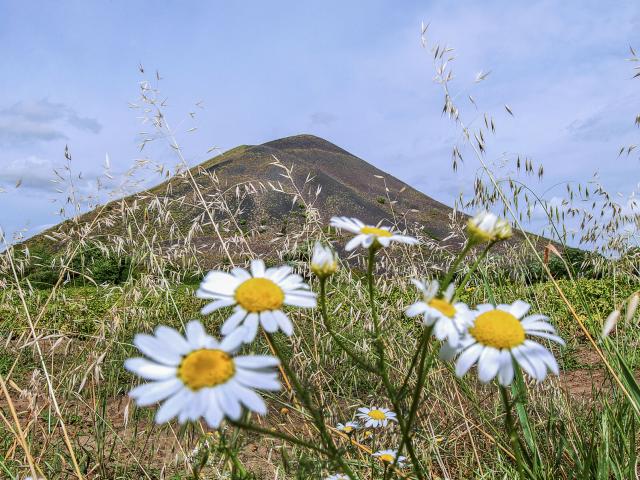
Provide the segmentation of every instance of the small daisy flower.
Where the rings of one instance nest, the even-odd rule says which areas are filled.
[[[242,324],[245,328],[245,343],[251,343],[256,336],[259,323],[269,334],[280,330],[289,336],[293,333],[293,323],[282,310],[283,305],[311,308],[316,307],[316,296],[303,281],[302,277],[292,273],[291,267],[285,266],[266,269],[263,260],[252,260],[250,272],[241,268],[233,268],[230,273],[219,271],[211,271],[205,277],[196,293],[198,298],[215,300],[202,308],[201,313],[205,315],[224,307],[234,306],[234,313],[222,324],[221,333],[225,337]]]
[[[397,450],[388,449],[386,450],[381,450],[374,453],[373,456],[377,458],[384,463],[390,465],[392,464],[402,468],[405,464],[406,458],[405,456],[401,456],[397,458]]]
[[[467,231],[472,241],[480,243],[509,239],[512,235],[512,231],[511,227],[507,221],[503,219],[499,219],[495,214],[484,211],[477,214],[467,222]]]
[[[311,263],[311,271],[320,278],[325,278],[336,272],[338,266],[336,253],[329,247],[324,246],[319,242],[315,242]]]
[[[138,334],[134,337],[134,344],[147,358],[130,358],[125,361],[125,368],[150,382],[136,387],[128,393],[139,406],[148,406],[164,400],[155,417],[156,423],[164,423],[177,416],[180,423],[203,417],[211,428],[218,428],[224,416],[234,420],[240,419],[243,406],[249,410],[264,415],[267,410],[265,402],[253,389],[279,390],[278,372],[274,369],[280,362],[276,357],[258,355],[236,356],[232,353],[242,345],[243,329],[237,330],[219,342],[207,334],[199,321],[190,321],[186,327],[186,338],[172,328],[158,325],[154,335]]]
[[[336,429],[348,435],[351,435],[354,431],[359,429],[361,427],[360,426],[357,422],[351,421],[348,422],[344,424],[340,423],[337,424]]]
[[[325,476],[325,480],[350,480],[348,476],[344,474],[340,473],[336,473],[338,474],[333,474],[326,477]]]
[[[452,303],[452,299],[455,292],[455,286],[451,283],[440,299],[437,295],[439,288],[439,283],[436,279],[429,282],[414,279],[412,281],[422,294],[423,299],[409,306],[405,312],[410,318],[423,314],[422,324],[426,326],[433,326],[433,334],[437,339],[442,341],[446,340],[450,347],[457,347],[462,334],[473,321],[473,315],[467,305],[461,302]]]
[[[387,247],[393,241],[410,245],[414,245],[420,242],[416,238],[399,234],[393,231],[388,227],[374,226],[366,225],[358,219],[345,217],[333,217],[330,222],[330,226],[340,229],[346,230],[357,235],[345,245],[345,251],[350,251],[359,246],[365,248],[376,247]]]
[[[382,427],[386,427],[391,420],[397,422],[397,417],[395,413],[386,408],[373,407],[371,408],[362,407],[358,408],[358,412],[356,416],[362,420],[365,428],[371,427],[375,428]]]
[[[478,306],[473,323],[467,330],[467,335],[461,340],[460,353],[456,365],[456,374],[461,378],[476,362],[478,366],[478,379],[485,384],[498,375],[499,384],[506,386],[512,382],[514,374],[513,360],[528,374],[539,382],[545,379],[548,371],[559,374],[559,367],[552,353],[540,344],[526,338],[527,335],[545,338],[564,346],[564,341],[557,335],[553,326],[547,322],[548,317],[541,315],[532,315],[524,317],[531,307],[528,303],[519,300],[510,305],[503,304],[496,306],[485,304]]]

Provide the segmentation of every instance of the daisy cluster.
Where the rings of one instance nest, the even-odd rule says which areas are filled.
[[[182,423],[203,418],[210,427],[218,429],[224,417],[237,422],[245,410],[265,415],[267,408],[258,391],[276,391],[281,387],[278,375],[279,358],[267,355],[242,355],[238,353],[243,345],[252,343],[261,328],[267,336],[280,332],[291,337],[295,327],[287,312],[289,308],[315,308],[316,297],[302,277],[286,265],[268,268],[262,260],[254,259],[248,269],[236,267],[229,271],[213,270],[205,276],[195,295],[208,302],[201,310],[201,315],[230,310],[220,329],[221,340],[209,335],[199,321],[193,320],[184,326],[184,335],[169,326],[158,326],[152,334],[137,334],[133,342],[143,356],[127,359],[124,367],[148,382],[133,388],[129,394],[140,407],[161,403],[155,418],[159,424],[175,418]],[[448,360],[456,359],[456,375],[463,376],[476,364],[480,382],[488,382],[497,377],[500,384],[507,385],[513,380],[515,363],[536,380],[542,381],[549,372],[558,373],[558,364],[549,350],[529,337],[535,337],[563,344],[545,315],[527,315],[531,306],[519,300],[511,304],[480,305],[473,309],[455,299],[456,288],[453,284],[441,285],[435,280],[412,280],[421,297],[405,310],[408,316],[420,318],[425,328],[429,328],[435,338],[442,341],[441,358]],[[334,217],[329,224],[354,235],[345,245],[347,252],[360,246],[372,252],[395,243],[417,245],[419,240],[380,225],[368,225],[354,218]],[[484,212],[468,221],[469,243],[494,242],[508,238],[512,234],[509,225],[491,214]],[[382,407],[360,408],[356,415],[358,420],[337,425],[338,430],[350,435],[361,428],[372,429],[383,428],[397,421],[396,413]],[[338,269],[338,257],[332,248],[316,243],[309,269],[322,280]],[[384,463],[400,465],[405,457],[395,458],[395,450],[383,450],[374,454]]]

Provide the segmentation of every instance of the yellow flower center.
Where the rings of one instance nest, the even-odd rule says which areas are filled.
[[[430,301],[428,305],[433,308],[437,310],[447,317],[451,318],[455,315],[456,311],[454,306],[446,300],[442,299],[435,298]]]
[[[353,428],[352,426],[345,426],[343,429],[344,432],[347,433],[347,434],[352,432]]]
[[[362,234],[373,235],[380,237],[391,237],[392,233],[387,230],[382,229],[376,227],[366,226],[361,228],[361,230],[360,230]]]
[[[373,409],[375,410],[372,410],[368,413],[369,417],[375,420],[383,420],[386,418],[386,414],[382,411],[378,409]]]
[[[259,312],[278,309],[283,305],[284,299],[284,292],[279,286],[269,279],[263,278],[252,278],[245,281],[236,288],[235,293],[235,298],[238,304],[244,308],[247,312]]]
[[[501,310],[491,310],[480,315],[476,318],[474,327],[469,328],[469,333],[481,344],[499,349],[510,349],[522,344],[525,339],[525,332],[520,322],[516,317],[509,313]]]
[[[393,455],[386,453],[381,455],[380,454],[379,459],[382,461],[386,463],[393,463],[395,459],[394,459]]]
[[[186,386],[195,391],[205,387],[212,387],[226,382],[235,374],[235,365],[233,360],[225,351],[214,349],[200,349],[189,353],[182,361],[178,369],[178,376]]]

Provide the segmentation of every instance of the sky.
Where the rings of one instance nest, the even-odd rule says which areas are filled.
[[[545,177],[535,188],[550,199],[563,194],[562,181],[588,181],[595,171],[610,190],[627,197],[639,186],[639,155],[617,157],[620,147],[638,142],[640,131],[633,123],[640,110],[640,79],[634,79],[629,47],[640,49],[640,2],[561,1],[382,1],[378,0],[305,2],[287,1],[65,1],[60,2],[0,0],[0,180],[0,226],[9,238],[18,233],[27,236],[58,222],[65,194],[61,185],[52,182],[54,169],[65,175],[65,145],[69,148],[75,188],[83,195],[94,195],[108,155],[111,179],[100,180],[110,189],[122,183],[124,173],[139,158],[175,163],[170,149],[153,146],[140,151],[141,112],[130,107],[138,102],[140,81],[160,75],[166,115],[191,166],[208,159],[212,146],[224,151],[241,144],[256,144],[304,132],[321,136],[450,206],[461,192],[469,193],[479,164],[469,158],[456,174],[451,171],[450,149],[459,141],[459,130],[442,115],[443,89],[433,81],[434,71],[430,48],[437,42],[454,48],[452,91],[468,124],[475,125],[486,111],[495,118],[497,130],[487,157],[490,162],[518,153],[544,165]],[[429,24],[426,50],[420,42],[421,23]],[[144,185],[159,183],[160,177],[146,171]],[[490,72],[482,82],[475,81],[479,72]],[[471,94],[478,109],[467,100]]]

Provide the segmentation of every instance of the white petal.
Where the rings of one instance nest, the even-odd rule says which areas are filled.
[[[221,328],[220,333],[223,335],[227,335],[234,331],[242,321],[246,317],[247,313],[242,307],[237,307],[234,312],[230,317],[226,319]]]
[[[238,267],[234,267],[231,271],[231,274],[237,278],[241,283],[252,278],[250,273],[246,270],[242,268]]]
[[[290,336],[293,334],[294,329],[293,324],[286,314],[280,310],[276,310],[272,312],[276,319],[281,330],[285,335]]]
[[[231,384],[227,383],[219,386],[217,389],[217,399],[226,416],[234,420],[238,420],[240,418],[242,411],[240,401],[236,392]]]
[[[265,331],[272,333],[276,332],[278,329],[278,324],[273,314],[269,311],[264,311],[260,313],[260,322]]]
[[[176,329],[160,325],[155,330],[155,336],[163,343],[170,346],[174,351],[180,355],[184,355],[191,351],[191,347],[182,335]]]
[[[155,363],[143,358],[130,358],[125,361],[124,366],[128,370],[147,380],[164,380],[176,376],[177,371],[175,366],[168,366]]]
[[[247,369],[265,369],[273,367],[277,367],[280,363],[279,359],[275,357],[267,355],[246,355],[244,356],[238,356],[234,358],[235,365],[242,368]]]
[[[292,293],[286,293],[284,301],[287,305],[300,307],[305,308],[314,308],[317,304],[315,296],[307,295],[302,295],[296,292],[297,293],[290,292]]]
[[[246,327],[243,326],[238,328],[223,338],[218,347],[219,349],[224,351],[228,353],[232,353],[238,349],[242,344],[243,340],[246,336]]]
[[[179,391],[163,403],[156,413],[155,419],[156,423],[161,424],[170,420],[176,416],[189,402],[192,396],[192,392],[186,388]]]
[[[261,415],[266,415],[267,411],[267,407],[261,396],[251,389],[247,388],[236,382],[234,382],[233,387],[239,400],[247,409]]]
[[[214,391],[210,391],[209,394],[207,409],[204,414],[205,420],[210,427],[215,429],[219,428],[221,422],[224,417],[224,415],[217,400],[217,396]]]
[[[509,308],[510,313],[516,317],[516,318],[521,319],[528,312],[530,308],[529,304],[525,302],[520,300],[516,300]]]
[[[364,240],[367,238],[366,235],[359,234],[354,237],[346,244],[345,249],[347,251],[351,251],[353,250],[360,245],[363,244]]]
[[[467,348],[460,356],[457,361],[456,366],[456,375],[460,377],[464,376],[466,373],[473,365],[478,359],[484,348],[481,344],[476,343]]]
[[[251,273],[254,278],[257,278],[264,277],[265,271],[265,265],[262,259],[255,259],[251,261]]]
[[[192,347],[192,348],[197,349],[204,348],[206,345],[208,336],[205,331],[204,328],[200,322],[196,320],[192,320],[186,324],[186,336],[187,340]]]
[[[208,304],[202,308],[200,313],[203,315],[207,315],[212,313],[212,312],[221,308],[227,307],[235,304],[236,303],[235,299],[231,298],[222,299],[212,302]]]
[[[241,368],[237,368],[235,379],[237,381],[243,385],[250,388],[255,388],[265,390],[273,390],[275,391],[280,390],[281,386],[277,378],[277,374],[260,372],[247,370]]]
[[[459,351],[456,347],[452,346],[449,342],[444,342],[441,347],[439,354],[439,358],[444,361],[451,361]]]
[[[498,381],[502,386],[506,386],[510,385],[513,380],[514,374],[513,360],[509,351],[501,351],[500,368],[498,374]]]
[[[159,340],[155,337],[147,334],[136,334],[133,343],[141,352],[151,359],[158,362],[166,365],[177,366],[182,359],[180,355],[172,349],[164,342]]]
[[[201,283],[197,295],[200,298],[207,298],[207,295],[215,295],[232,296],[236,288],[241,282],[237,277],[228,273],[220,271],[210,271],[205,277]]]
[[[491,347],[485,347],[478,360],[478,378],[483,383],[487,383],[493,379],[496,375],[500,366],[500,351]]]
[[[274,283],[278,284],[290,275],[292,270],[290,266],[283,266],[273,269],[268,270],[272,270],[271,274],[267,275],[267,278],[271,279]]]
[[[255,338],[257,334],[259,321],[259,316],[255,313],[250,313],[246,318],[244,324],[245,330],[245,334],[244,343],[251,343]]]
[[[423,313],[427,311],[428,307],[426,303],[424,302],[419,301],[411,305],[405,310],[405,314],[409,317],[414,317]]]
[[[174,377],[167,380],[143,384],[136,387],[129,392],[129,396],[135,399],[138,406],[147,406],[158,402],[174,394],[180,389],[184,387],[183,383],[178,379]]]
[[[526,331],[529,335],[541,337],[555,342],[561,345],[565,345],[565,343],[563,339],[556,335],[551,334],[544,332],[537,331],[531,330]]]

